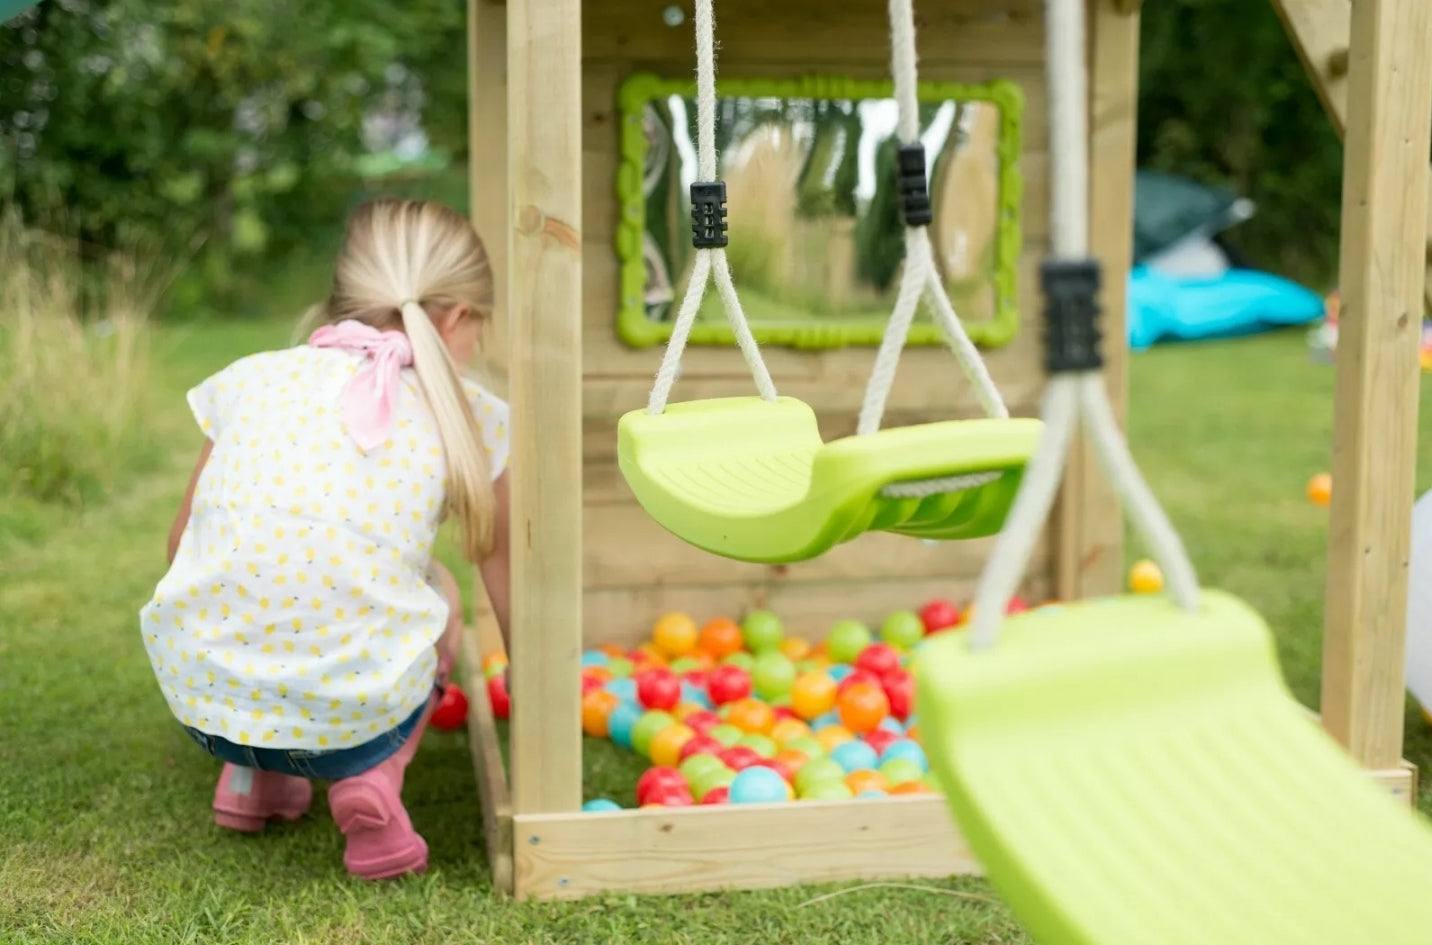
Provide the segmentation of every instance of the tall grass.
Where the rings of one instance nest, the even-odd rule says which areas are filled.
[[[0,503],[18,502],[73,506],[93,500],[145,455],[143,421],[149,386],[150,353],[149,318],[165,283],[159,267],[130,253],[97,251],[25,225],[15,209],[0,210]]]

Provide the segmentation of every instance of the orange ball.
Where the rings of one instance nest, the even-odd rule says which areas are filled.
[[[779,648],[782,654],[794,662],[805,658],[810,654],[811,648],[809,641],[799,637],[786,637],[780,644]]]
[[[669,711],[673,716],[679,720],[683,720],[695,712],[700,711],[704,711],[704,707],[699,704],[690,702],[680,702]]]
[[[650,758],[655,766],[676,767],[680,760],[680,751],[695,735],[694,729],[682,724],[673,724],[665,727],[652,738],[649,751]]]
[[[607,667],[603,666],[591,666],[583,669],[584,673],[601,682],[605,682],[611,679],[613,675]]]
[[[866,791],[876,791],[889,792],[890,786],[884,775],[877,770],[864,769],[854,771],[848,774],[844,780],[847,786],[856,795]]]
[[[631,657],[637,669],[668,666],[668,662],[664,653],[653,644],[649,642],[641,644],[632,651]]]
[[[583,695],[581,700],[582,722],[583,732],[589,736],[603,738],[608,736],[608,720],[611,712],[621,701],[620,697],[604,689],[593,689]]]
[[[828,752],[840,744],[853,740],[855,736],[850,730],[841,725],[827,725],[815,733],[815,738],[825,747]]]
[[[935,793],[928,785],[921,781],[917,780],[911,780],[892,785],[888,789],[889,795],[907,795],[930,794]]]
[[[792,684],[790,692],[791,709],[799,716],[808,721],[816,718],[830,711],[835,704],[837,693],[837,684],[829,675],[819,672],[807,672],[798,675]]]
[[[806,723],[798,719],[783,717],[775,721],[768,734],[778,745],[783,746],[794,739],[811,735],[811,730]]]
[[[620,646],[608,643],[599,645],[597,649],[612,658],[625,658],[629,655],[626,650]]]
[[[889,713],[890,708],[887,695],[880,686],[868,683],[858,682],[847,687],[845,691],[838,696],[837,709],[842,724],[852,732],[864,734],[874,730]]]
[[[695,649],[684,657],[694,662],[698,670],[708,670],[712,668],[716,665],[716,658],[704,650],[700,649]]]
[[[776,753],[772,760],[784,764],[792,774],[796,773],[810,760],[806,753],[797,749],[784,749]]]
[[[695,621],[684,613],[668,613],[659,618],[653,629],[652,638],[652,645],[665,659],[676,659],[689,653],[696,647],[698,636],[698,629]]]
[[[485,674],[494,669],[500,667],[506,667],[508,664],[508,660],[505,654],[501,652],[491,652],[482,657],[481,668]]]
[[[1314,475],[1307,484],[1307,496],[1315,505],[1326,506],[1330,503],[1332,488],[1332,478],[1329,473],[1324,472]]]
[[[717,660],[741,650],[744,645],[740,626],[734,621],[728,618],[716,618],[707,622],[700,630],[696,646]]]
[[[920,740],[919,729],[918,722],[917,724],[909,726],[905,733],[906,737],[917,742]]]
[[[757,699],[748,698],[728,703],[725,720],[745,732],[755,734],[768,735],[773,729],[775,722],[774,711],[770,705]]]

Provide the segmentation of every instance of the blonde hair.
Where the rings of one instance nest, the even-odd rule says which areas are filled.
[[[493,313],[494,291],[491,263],[482,241],[465,217],[437,202],[385,198],[359,205],[348,218],[344,240],[336,261],[331,295],[307,314],[299,328],[306,334],[309,327],[352,319],[379,329],[401,328],[410,340],[418,383],[434,417],[448,469],[447,511],[458,523],[464,556],[477,563],[491,551],[495,503],[487,454],[458,370],[432,320],[458,304],[468,304],[476,317],[486,322]]]

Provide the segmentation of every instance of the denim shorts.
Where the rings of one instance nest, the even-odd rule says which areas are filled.
[[[397,752],[412,734],[428,708],[425,701],[415,712],[393,729],[366,743],[349,748],[324,750],[265,748],[238,744],[221,737],[189,727],[184,729],[196,743],[215,758],[238,766],[292,775],[312,780],[335,781],[355,776],[373,768]]]

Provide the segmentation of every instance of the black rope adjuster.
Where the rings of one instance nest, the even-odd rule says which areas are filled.
[[[1098,318],[1101,312],[1098,297],[1101,279],[1101,269],[1098,260],[1048,260],[1041,266],[1041,281],[1045,304],[1045,368],[1050,373],[1079,372],[1096,370],[1102,367]]]
[[[724,181],[710,182],[693,182],[690,187],[692,222],[692,244],[695,249],[720,248],[728,245],[726,214],[726,186]]]
[[[907,227],[924,226],[932,222],[932,211],[927,186],[926,159],[923,145],[916,143],[902,146],[897,150],[898,184],[903,221]]]

